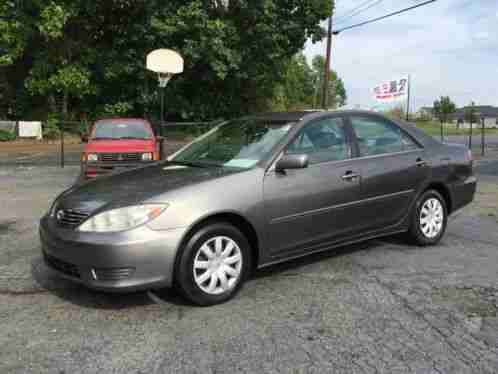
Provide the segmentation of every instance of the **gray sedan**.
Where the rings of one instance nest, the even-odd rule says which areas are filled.
[[[404,232],[409,240],[420,245],[435,245],[444,235],[448,216],[473,200],[477,179],[473,176],[471,152],[464,147],[440,143],[410,124],[392,121],[376,113],[357,111],[262,114],[229,121],[211,130],[162,162],[73,186],[56,198],[49,211],[41,220],[40,234],[45,262],[62,276],[96,289],[107,291],[126,291],[175,286],[193,303],[205,306],[223,302],[234,296],[252,270],[349,243]]]

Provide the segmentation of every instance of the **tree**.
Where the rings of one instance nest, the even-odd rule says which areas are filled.
[[[304,55],[300,53],[290,59],[281,81],[276,87],[271,100],[270,109],[276,111],[281,111],[298,110],[312,108],[313,104],[314,90],[314,72],[308,64]]]
[[[0,0],[0,10],[12,13],[0,26],[0,65],[23,66],[21,81],[35,102],[40,101],[47,111],[59,111],[76,116],[79,112],[108,113],[111,108],[126,109],[126,115],[154,116],[157,112],[158,101],[155,77],[144,69],[145,54],[156,48],[172,48],[185,57],[185,72],[174,78],[166,90],[166,112],[186,119],[199,120],[233,116],[266,109],[277,85],[281,83],[289,68],[289,62],[303,47],[307,39],[320,40],[325,34],[319,23],[331,13],[331,0],[304,0],[297,2],[285,0],[188,0],[94,0],[23,0],[13,11],[10,0]]]
[[[318,107],[323,79],[323,69],[325,65],[321,56],[314,57],[315,64],[313,67],[308,64],[306,58],[301,52],[288,61],[287,67],[281,81],[275,88],[271,102],[270,109],[278,111],[285,110],[298,110],[309,109]],[[334,108],[345,104],[346,98],[346,92],[342,80],[338,78],[336,73],[332,71],[330,83],[330,92],[335,94],[329,95],[329,107]]]
[[[335,71],[331,70],[330,73],[328,99],[327,108],[335,108],[346,105],[347,96],[343,81],[338,76]],[[313,58],[312,64],[315,80],[315,93],[314,107],[318,107],[322,100],[324,78],[325,66],[326,62],[323,56],[318,55]]]
[[[441,96],[440,99],[434,102],[434,114],[440,121],[441,140],[443,140],[443,124],[447,122],[452,114],[456,111],[456,106],[451,100],[448,96]]]
[[[472,124],[473,123],[477,123],[479,120],[476,109],[475,108],[475,103],[473,102],[471,102],[469,106],[465,107],[464,112],[464,120]]]
[[[470,102],[472,103],[464,109],[464,117],[466,122],[467,120],[470,124],[469,133],[469,148],[472,149],[473,124],[474,123],[478,123],[479,121],[478,113],[477,113],[474,102]]]

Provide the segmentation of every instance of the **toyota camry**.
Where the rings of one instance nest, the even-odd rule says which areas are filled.
[[[212,129],[163,161],[72,186],[57,197],[39,224],[43,255],[47,264],[62,276],[95,289],[106,291],[127,291],[175,286],[191,302],[202,306],[224,302],[235,295],[252,270],[339,246],[397,233],[405,233],[408,240],[422,246],[437,244],[444,235],[449,215],[473,201],[476,185],[471,152],[465,147],[441,143],[410,124],[389,119],[379,114],[361,111],[338,111],[334,112],[301,112],[261,114],[228,121]]]

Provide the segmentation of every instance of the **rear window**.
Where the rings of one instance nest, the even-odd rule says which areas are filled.
[[[92,139],[95,140],[103,139],[112,140],[127,139],[148,140],[152,139],[152,134],[148,125],[143,122],[138,121],[134,122],[126,121],[121,122],[115,121],[101,121],[96,123],[93,130]]]

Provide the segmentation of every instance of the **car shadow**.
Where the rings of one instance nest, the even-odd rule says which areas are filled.
[[[297,270],[303,267],[324,261],[329,259],[336,258],[357,252],[372,249],[381,245],[379,242],[373,241],[368,241],[344,246],[327,249],[320,252],[302,256],[295,259],[287,260],[283,262],[268,266],[255,271],[250,280],[256,280],[256,279],[269,277],[292,270]]]
[[[187,301],[173,288],[165,288],[148,291],[129,293],[108,293],[96,291],[62,278],[44,264],[42,257],[37,257],[32,261],[31,268],[32,277],[47,291],[68,302],[87,308],[116,310],[146,306],[151,304],[185,306],[194,306]],[[264,278],[269,277],[327,260],[366,250],[372,250],[388,243],[409,247],[401,236],[391,236],[382,239],[382,241],[374,240],[324,250],[324,251],[289,260],[254,271],[248,281],[253,281]]]
[[[46,266],[41,256],[34,259],[31,264],[31,273],[34,280],[45,290],[60,298],[73,304],[88,308],[117,310],[145,306],[155,303],[145,292],[138,292],[122,294],[114,293],[107,293],[91,290],[78,284],[60,277],[52,270]]]

